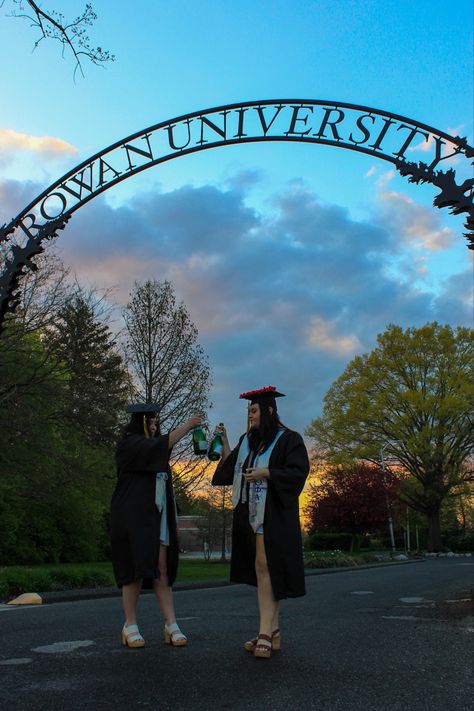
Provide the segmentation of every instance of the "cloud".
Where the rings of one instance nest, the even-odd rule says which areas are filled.
[[[469,323],[466,273],[461,289],[457,277],[435,289],[424,278],[434,246],[448,249],[453,235],[446,234],[436,211],[430,212],[398,192],[381,193],[370,221],[354,220],[346,208],[324,203],[301,181],[295,180],[271,199],[264,212],[248,205],[242,182],[227,183],[225,189],[210,185],[200,187],[184,186],[169,192],[142,192],[127,204],[112,208],[101,195],[78,211],[56,241],[66,263],[72,267],[81,281],[115,289],[115,298],[124,306],[135,281],[170,279],[199,330],[199,339],[209,356],[214,375],[212,421],[226,421],[234,439],[244,425],[244,410],[239,411],[238,393],[272,383],[289,396],[282,406],[282,417],[287,424],[301,431],[319,414],[325,392],[355,354],[370,351],[389,322],[416,327],[433,320]],[[17,212],[41,187],[11,182],[0,184],[1,208],[9,217],[12,204]],[[402,261],[403,269],[392,269]]]
[[[454,326],[467,326],[472,327],[472,306],[474,302],[473,264],[474,260],[474,255],[469,253],[469,263],[467,268],[452,275],[442,282],[439,295],[435,301],[435,306],[437,317],[440,322],[448,323]]]
[[[395,176],[395,172],[392,168],[382,174],[376,181],[376,186],[378,190],[385,190],[388,186]]]
[[[330,322],[326,322],[318,316],[311,317],[311,319],[308,331],[308,341],[312,347],[342,356],[353,356],[360,348],[360,344],[356,336],[350,335],[338,335],[335,331],[335,324]]]
[[[246,188],[253,185],[258,183],[262,180],[263,174],[263,170],[242,170],[237,172],[231,176],[226,180],[226,186],[230,188]]]
[[[39,194],[43,187],[32,181],[18,181],[14,180],[4,181],[0,181],[0,223],[9,222],[13,216],[17,214]]]
[[[379,195],[379,219],[390,230],[395,233],[405,242],[418,248],[423,248],[432,252],[444,250],[451,246],[455,238],[454,232],[450,229],[442,226],[441,216],[432,209],[427,208],[417,203],[407,195],[394,191],[382,191]]]
[[[0,151],[6,152],[25,151],[53,156],[62,155],[71,155],[77,153],[78,149],[62,139],[48,136],[34,136],[17,132],[11,129],[0,128]]]
[[[428,140],[424,139],[417,144],[409,147],[408,150],[410,152],[416,151],[427,152],[432,152],[436,149],[434,148],[435,140],[433,134],[429,134]],[[460,136],[464,127],[461,123],[457,128],[451,129],[447,131],[451,136],[456,137]],[[456,155],[450,157],[445,159],[445,163],[450,165],[454,165],[459,164],[460,160]],[[450,149],[452,153],[452,143]]]
[[[435,143],[434,138],[432,134],[430,134],[427,141],[425,138],[417,144],[412,146],[409,146],[408,151],[417,151],[428,152],[433,150],[433,144]]]

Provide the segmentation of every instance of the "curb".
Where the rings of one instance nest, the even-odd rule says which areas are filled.
[[[54,591],[39,593],[44,604],[51,604],[61,602],[66,602],[95,599],[121,597],[121,590],[115,587],[111,588],[78,589],[59,591]],[[200,589],[223,587],[235,584],[225,580],[206,581],[178,583],[173,586],[173,592],[189,590]],[[152,589],[141,590],[140,595],[154,594]]]
[[[39,593],[43,604],[49,604],[108,598],[121,598],[121,590],[112,586],[107,588],[85,588],[60,591],[52,591]],[[426,562],[426,559],[416,559],[418,560],[396,561],[391,561],[353,566],[305,569],[305,576],[310,577],[310,576],[359,571],[367,569]],[[178,583],[173,586],[173,591],[177,592],[190,590],[226,587],[239,584],[225,580],[210,580],[206,581],[187,582]],[[153,590],[142,590],[141,595],[153,594]]]
[[[421,559],[398,561],[390,561],[377,563],[340,567],[316,568],[313,570],[309,568],[305,568],[305,576],[321,575],[323,574],[330,573],[351,572],[374,568],[387,567],[391,567],[409,564],[420,563],[426,562],[426,559]]]

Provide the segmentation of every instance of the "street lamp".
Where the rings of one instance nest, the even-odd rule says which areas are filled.
[[[392,551],[392,554],[396,552],[393,525],[390,502],[389,499],[386,484],[386,479],[385,464],[384,455],[385,449],[389,443],[387,443],[381,447],[380,451],[380,455],[381,465],[384,487],[387,511],[389,533],[390,535]]]

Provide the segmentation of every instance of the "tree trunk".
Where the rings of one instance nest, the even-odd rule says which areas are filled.
[[[440,520],[440,511],[438,507],[437,509],[433,510],[428,513],[428,531],[427,548],[429,552],[438,552],[442,550],[442,542]]]

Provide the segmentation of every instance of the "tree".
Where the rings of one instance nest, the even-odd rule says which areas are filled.
[[[352,533],[354,542],[355,535],[377,531],[387,527],[388,509],[397,494],[399,483],[396,477],[389,473],[383,474],[379,467],[366,463],[360,462],[348,467],[332,469],[325,474],[320,484],[310,485],[305,513],[308,519],[310,532],[314,533],[320,531]]]
[[[221,560],[225,561],[228,548],[228,543],[231,531],[233,510],[232,505],[232,488],[227,486],[219,487],[213,487],[208,479],[205,485],[200,487],[199,495],[195,499],[193,510],[198,516],[198,526],[203,542],[204,558],[209,559],[214,551],[220,547],[221,553]]]
[[[67,373],[55,367],[48,368],[48,353],[40,333],[30,333],[23,336],[22,347],[18,349],[14,377],[25,385],[3,401],[0,411],[0,564],[33,563],[103,559],[106,553],[107,539],[105,523],[105,512],[108,508],[115,468],[112,453],[109,448],[89,444],[80,429],[71,425],[61,415]],[[42,378],[29,378],[29,372],[42,372]]]
[[[97,17],[91,4],[86,4],[81,14],[71,20],[67,20],[62,13],[53,10],[47,11],[42,8],[33,0],[11,0],[12,5],[19,7],[11,12],[11,16],[27,20],[37,31],[39,36],[34,45],[34,49],[44,40],[50,39],[60,43],[62,47],[62,55],[67,50],[71,52],[76,62],[74,74],[79,70],[83,76],[82,59],[87,58],[94,64],[98,65],[115,59],[114,55],[100,47],[93,47],[87,34],[87,28],[93,25]],[[5,0],[1,0],[0,7],[5,6]]]
[[[134,385],[132,395],[136,400],[160,404],[159,422],[163,432],[172,430],[193,412],[207,409],[210,384],[210,370],[207,358],[198,342],[198,331],[191,321],[185,305],[177,302],[172,285],[167,281],[161,282],[150,280],[143,284],[135,283],[130,300],[123,313],[126,326],[124,344],[127,365],[132,374]],[[202,467],[202,460],[193,457],[191,442],[189,437],[178,443],[173,450],[172,465],[183,488],[194,487],[204,476],[206,467]]]
[[[308,426],[307,434],[313,438],[319,457],[334,463],[360,459],[379,463],[382,453],[393,463],[403,468],[410,476],[401,494],[407,504],[426,515],[428,522],[428,550],[439,550],[441,546],[440,509],[447,495],[454,492],[474,476],[468,464],[472,455],[472,412],[474,386],[472,380],[473,352],[473,330],[465,328],[452,329],[434,322],[419,328],[405,329],[391,324],[377,339],[378,345],[372,352],[353,359],[325,396],[323,414]]]
[[[125,371],[107,326],[100,320],[99,299],[68,283],[67,274],[58,260],[45,260],[44,270],[26,275],[19,310],[8,318],[0,343],[0,559],[3,564],[104,559],[108,551],[106,517],[115,476],[115,464],[111,443],[115,440],[118,417],[122,415],[127,391]]]
[[[35,341],[34,334],[42,334],[55,320],[59,311],[63,306],[70,290],[68,279],[69,274],[58,257],[51,254],[48,259],[43,255],[37,259],[41,269],[27,272],[21,279],[21,294],[16,312],[6,318],[3,332],[0,339],[0,402],[4,408],[14,401],[17,407],[21,406],[22,393],[26,391],[31,395],[37,385],[40,389],[43,382],[48,380],[57,367],[48,356],[47,352],[43,349],[40,357],[31,358],[31,349]],[[21,362],[25,367],[18,367]]]
[[[121,356],[118,351],[115,338],[110,328],[100,317],[102,300],[93,292],[86,293],[79,288],[72,293],[58,313],[54,324],[48,329],[46,339],[50,354],[54,357],[64,370],[63,416],[66,421],[78,428],[89,443],[112,448],[117,439],[119,425],[122,421],[128,394],[128,376]]]

